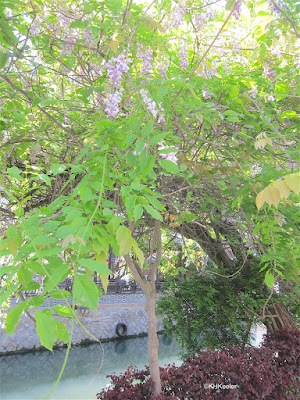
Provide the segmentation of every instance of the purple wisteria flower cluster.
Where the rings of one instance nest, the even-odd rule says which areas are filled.
[[[205,65],[199,74],[199,76],[201,76],[205,78],[210,79],[218,76],[218,65],[216,64],[217,65],[213,65],[212,68],[209,68],[206,66]]]
[[[88,46],[91,46],[92,42],[92,32],[89,30],[85,29],[84,31],[83,29],[83,37],[85,41]]]
[[[212,96],[207,92],[203,90],[202,93],[205,100],[208,100],[212,98]]]
[[[164,109],[161,105],[161,103],[157,104],[154,100],[149,97],[149,92],[145,89],[141,89],[140,92],[142,99],[148,110],[149,111],[150,111],[154,119],[158,118],[157,122],[160,123],[166,122],[163,114]],[[159,109],[162,112],[160,113],[159,114]],[[158,110],[157,108],[158,106]]]
[[[214,20],[215,18],[215,10],[211,7],[205,12],[203,12],[195,17],[194,23],[198,29],[201,29],[207,21]]]
[[[177,54],[180,60],[180,65],[182,70],[185,70],[189,66],[188,57],[187,49],[184,47],[180,47],[180,48]]]
[[[121,100],[121,96],[122,94],[123,88],[118,89],[120,90],[116,90],[112,93],[109,93],[104,101],[104,102],[106,106],[105,111],[108,116],[112,118],[116,117],[118,115],[119,111],[119,104]]]
[[[120,87],[123,76],[124,73],[128,72],[131,60],[128,56],[128,58],[121,54],[116,57],[112,57],[112,59],[108,61],[106,65],[107,71],[108,80],[112,88],[112,92],[108,93],[106,98],[104,101],[106,107],[104,111],[109,117],[113,118],[117,116],[119,112],[119,103],[120,103],[123,90],[123,87],[118,90],[114,90],[114,88],[118,88]]]
[[[40,16],[37,18],[35,18],[29,30],[29,33],[34,37],[38,36],[40,32],[40,28],[42,23],[42,17]]]
[[[158,75],[162,77],[163,80],[168,80],[167,74],[169,67],[169,60],[165,57],[160,57],[157,64],[158,74]]]
[[[282,0],[279,0],[275,1],[277,0],[270,1],[272,0],[268,0],[269,5],[271,6],[274,13],[278,15],[279,15],[283,12],[281,10],[283,6]]]
[[[249,96],[255,97],[257,95],[258,91],[258,90],[256,87],[251,89],[247,92],[251,95]]]
[[[172,6],[172,11],[170,17],[169,23],[167,24],[167,28],[170,29],[174,27],[179,28],[183,22],[185,13],[184,9],[176,4],[173,3]]]
[[[137,57],[143,61],[143,64],[141,68],[141,74],[144,74],[142,75],[149,73],[153,71],[152,63],[153,57],[152,50],[148,49],[144,49],[142,45],[138,44],[137,55]]]
[[[237,20],[239,20],[241,15],[242,2],[239,2],[236,7],[233,14]],[[235,3],[237,3],[237,0],[235,0]]]
[[[71,52],[74,47],[74,43],[70,42],[66,42],[68,43],[64,43],[61,48],[62,49],[61,54],[61,56],[65,57]]]
[[[111,57],[113,58],[109,61],[108,61],[106,65],[107,69],[107,75],[112,86],[115,87],[120,87],[122,78],[124,73],[128,72],[131,59],[127,58],[123,55],[119,55],[116,57]]]
[[[273,70],[273,66],[271,63],[267,65],[264,68],[264,73],[263,71],[264,76],[268,77],[271,81],[272,80],[276,77],[276,73],[274,69]]]

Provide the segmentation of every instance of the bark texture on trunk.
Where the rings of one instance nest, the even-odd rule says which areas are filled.
[[[161,393],[161,383],[159,367],[158,352],[159,343],[158,339],[157,330],[157,319],[155,311],[155,307],[157,296],[156,292],[150,291],[146,291],[146,309],[148,321],[148,351],[149,361],[150,375],[154,383],[154,394],[158,394]]]
[[[146,303],[145,310],[147,315],[148,327],[148,347],[149,363],[150,375],[154,385],[154,390],[148,399],[151,399],[151,395],[161,394],[161,383],[158,356],[158,348],[159,344],[157,332],[157,319],[155,310],[157,295],[155,284],[155,280],[156,272],[160,263],[162,251],[161,248],[161,237],[160,222],[156,220],[151,246],[149,259],[152,260],[152,256],[156,245],[156,255],[154,264],[152,264],[150,260],[148,279],[146,279],[142,269],[135,259],[134,261],[129,254],[124,256],[126,262],[133,276],[145,295],[146,299]]]
[[[267,328],[268,333],[272,333],[276,331],[277,330],[284,328],[290,328],[295,330],[299,329],[293,317],[283,302],[278,302],[268,308],[268,312],[271,317],[270,317],[264,322]]]

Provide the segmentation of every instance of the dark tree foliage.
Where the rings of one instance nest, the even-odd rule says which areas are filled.
[[[245,345],[250,341],[249,332],[253,322],[255,309],[262,306],[265,300],[263,291],[253,290],[254,286],[259,287],[256,282],[258,276],[251,278],[245,283],[240,275],[231,279],[222,279],[218,276],[211,273],[205,275],[194,272],[187,279],[168,282],[168,290],[158,303],[157,311],[164,317],[164,328],[169,335],[175,335],[182,346],[185,354],[197,353],[206,348],[218,348],[230,345]]]

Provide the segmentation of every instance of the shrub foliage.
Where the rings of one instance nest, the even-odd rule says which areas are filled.
[[[300,393],[297,378],[300,374],[300,331],[285,329],[266,336],[261,348],[249,347],[244,349],[234,346],[215,351],[209,350],[203,351],[200,355],[188,357],[181,366],[169,365],[165,368],[161,368],[162,394],[158,396],[151,396],[153,384],[149,375],[149,368],[140,371],[131,366],[125,373],[119,376],[109,375],[112,381],[111,386],[97,394],[97,399],[106,400],[124,400],[131,399],[140,400],[144,399],[171,400],[199,399],[216,400],[222,399],[227,400],[237,399],[242,400],[255,400],[259,399],[270,400],[294,400]]]

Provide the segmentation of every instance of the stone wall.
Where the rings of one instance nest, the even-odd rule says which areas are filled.
[[[127,336],[136,336],[147,333],[147,318],[143,303],[104,304],[99,304],[97,311],[89,311],[84,315],[80,310],[76,311],[78,318],[84,327],[91,333],[99,339],[112,339],[117,337],[116,330],[117,323],[123,323],[127,325]],[[6,338],[6,333],[3,327],[1,327],[0,334],[0,354],[12,352],[17,352],[40,349],[41,345],[40,340],[35,331],[35,323],[25,314],[23,314],[15,331],[12,335]],[[72,340],[72,344],[74,345],[93,340],[80,326],[75,320],[74,332]],[[53,316],[65,324],[70,332],[71,321],[69,318],[65,318],[58,315]],[[162,320],[158,317],[158,331],[162,331]],[[64,345],[58,340],[55,344],[58,346]]]

